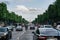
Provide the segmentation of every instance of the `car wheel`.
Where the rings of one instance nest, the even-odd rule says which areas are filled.
[[[7,34],[6,39],[7,40],[9,40],[9,36]]]

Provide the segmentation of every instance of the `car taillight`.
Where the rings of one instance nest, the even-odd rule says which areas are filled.
[[[45,36],[40,36],[37,38],[44,40],[46,40],[47,37]]]

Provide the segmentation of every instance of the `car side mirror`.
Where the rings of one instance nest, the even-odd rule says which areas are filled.
[[[33,34],[35,33],[33,32],[32,32]]]
[[[31,32],[35,35],[37,33],[33,32]]]

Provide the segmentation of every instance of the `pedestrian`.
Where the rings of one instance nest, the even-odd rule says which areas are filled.
[[[26,24],[25,26],[25,30],[28,30],[28,26]]]

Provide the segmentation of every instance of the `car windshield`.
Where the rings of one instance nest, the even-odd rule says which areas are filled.
[[[21,26],[17,26],[17,28],[21,28]]]
[[[6,32],[8,30],[4,28],[0,28],[0,32]]]

